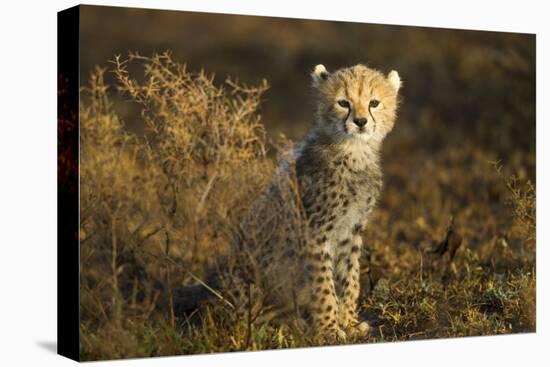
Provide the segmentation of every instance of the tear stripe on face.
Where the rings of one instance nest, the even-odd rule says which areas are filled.
[[[351,114],[351,108],[348,108],[348,113],[344,119],[343,120],[344,131],[347,133],[349,133],[349,132],[346,126],[346,122],[347,122],[349,117]]]
[[[373,121],[374,125],[375,127],[376,125],[376,121],[372,113],[371,108],[370,106],[368,109],[368,110],[371,117]]]

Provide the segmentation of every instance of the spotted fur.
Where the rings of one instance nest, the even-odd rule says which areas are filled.
[[[307,318],[312,329],[319,335],[334,338],[345,338],[348,333],[368,332],[368,325],[358,319],[356,308],[359,291],[359,261],[362,244],[361,234],[382,189],[382,175],[379,162],[379,151],[383,140],[393,127],[396,115],[398,90],[401,84],[398,73],[393,71],[386,75],[361,64],[329,73],[323,65],[317,65],[312,74],[317,106],[315,122],[306,137],[294,147],[292,154],[283,161],[269,190],[257,200],[242,228],[242,234],[235,251],[249,261],[248,282],[264,291],[263,301],[289,312],[298,312]],[[289,188],[292,176],[297,179],[298,193]],[[306,228],[296,227],[300,221],[307,223]]]

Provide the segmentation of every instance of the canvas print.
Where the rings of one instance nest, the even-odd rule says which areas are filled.
[[[60,352],[75,359],[93,360],[229,352],[535,332],[536,291],[535,34],[524,34],[129,8],[79,6],[59,14],[60,65],[59,70],[59,292]]]

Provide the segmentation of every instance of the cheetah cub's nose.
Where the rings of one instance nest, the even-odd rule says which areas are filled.
[[[362,127],[366,125],[367,121],[367,119],[365,118],[354,118],[353,121],[357,126],[361,128]]]

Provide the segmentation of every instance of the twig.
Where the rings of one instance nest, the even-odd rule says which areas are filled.
[[[187,275],[188,275],[203,286],[209,291],[216,296],[216,297],[224,302],[233,309],[236,307],[232,304],[218,292],[209,286],[203,281],[188,270],[184,269]],[[175,265],[181,268],[183,268],[184,267],[180,264],[179,264],[169,257],[165,257],[168,261],[172,262]]]
[[[204,204],[209,193],[210,192],[214,182],[217,178],[219,172],[215,172],[209,180],[198,204],[197,209],[197,213],[201,212],[204,206]]]

